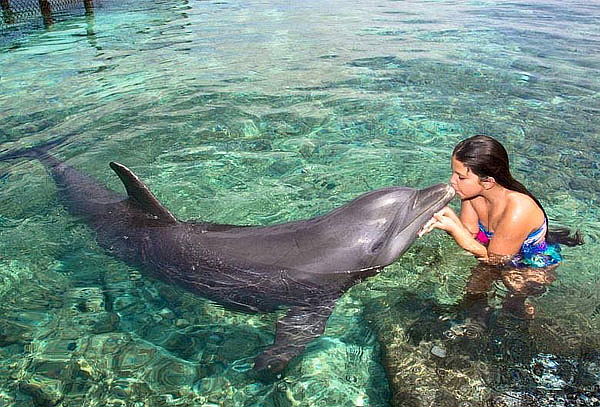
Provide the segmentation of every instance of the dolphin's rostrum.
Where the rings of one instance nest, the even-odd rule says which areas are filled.
[[[354,284],[375,274],[403,254],[417,237],[420,228],[455,195],[451,186],[441,184],[420,190],[403,187],[390,187],[369,192],[326,214],[310,219],[269,226],[249,227],[208,223],[199,221],[181,222],[160,203],[144,183],[124,165],[114,162],[109,163],[125,186],[127,196],[109,190],[92,178],[76,170],[48,153],[46,148],[19,151],[0,156],[0,160],[29,156],[37,158],[47,166],[58,187],[61,200],[70,212],[82,218],[96,233],[98,243],[112,255],[156,278],[171,283],[230,308],[250,312],[268,312],[282,306],[289,307],[287,314],[277,322],[275,342],[255,359],[255,370],[276,373],[282,371],[291,359],[301,353],[309,341],[321,335],[337,299]]]

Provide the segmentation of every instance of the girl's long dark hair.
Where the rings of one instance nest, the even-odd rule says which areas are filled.
[[[493,177],[498,184],[506,188],[526,195],[532,198],[543,212],[547,223],[548,217],[543,207],[537,198],[521,183],[512,177],[509,167],[509,160],[507,152],[500,142],[491,137],[483,135],[477,135],[461,141],[454,149],[453,156],[478,176],[483,179],[487,177]],[[577,230],[573,236],[568,228],[561,227],[552,229],[548,228],[546,239],[549,242],[560,243],[569,246],[574,246],[583,244],[583,239],[580,232]]]

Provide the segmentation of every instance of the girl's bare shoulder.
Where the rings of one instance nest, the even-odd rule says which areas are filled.
[[[510,217],[516,217],[522,219],[528,219],[536,225],[544,221],[544,214],[542,210],[530,196],[519,192],[513,191],[507,195],[507,204],[505,213]]]

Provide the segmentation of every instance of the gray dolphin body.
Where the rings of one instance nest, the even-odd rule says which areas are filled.
[[[454,197],[454,189],[442,184],[419,190],[403,187],[391,187],[369,192],[326,214],[312,219],[261,227],[250,227],[179,221],[159,202],[139,178],[123,165],[113,162],[109,164],[125,185],[127,196],[108,189],[92,178],[67,165],[41,149],[21,151],[0,156],[0,160],[28,156],[41,160],[48,168],[59,190],[60,199],[72,214],[80,217],[95,231],[98,243],[112,255],[150,275],[231,308],[251,312],[269,312],[281,306],[289,307],[287,315],[277,322],[275,342],[255,359],[255,370],[277,373],[283,370],[291,359],[302,352],[308,342],[322,334],[336,301],[347,289],[390,264],[405,252],[416,238],[421,227]]]

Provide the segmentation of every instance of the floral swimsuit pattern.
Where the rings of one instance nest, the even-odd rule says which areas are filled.
[[[541,268],[556,264],[562,261],[560,246],[554,243],[547,243],[545,239],[547,228],[547,223],[545,220],[541,227],[529,234],[523,243],[518,253],[511,259],[510,264],[516,267],[521,268],[526,267]],[[479,231],[475,239],[487,247],[490,241],[493,236],[493,232],[488,231],[483,224],[479,221]]]

